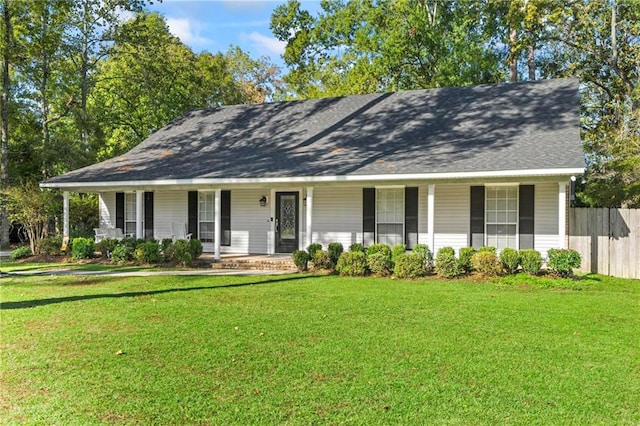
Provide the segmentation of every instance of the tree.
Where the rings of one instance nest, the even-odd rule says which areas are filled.
[[[1,122],[0,133],[0,191],[5,190],[8,186],[8,168],[9,164],[8,159],[9,123],[9,103],[11,88],[11,82],[9,76],[10,53],[12,52],[13,36],[13,32],[11,18],[11,10],[9,6],[9,0],[3,0],[0,4],[2,11],[2,24],[0,27],[2,34],[2,49],[1,53],[2,61],[2,93],[0,97],[0,118]],[[4,195],[0,200],[0,247],[8,246],[9,241],[9,231],[8,212]]]

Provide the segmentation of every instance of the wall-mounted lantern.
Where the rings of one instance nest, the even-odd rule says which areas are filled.
[[[265,207],[268,201],[267,197],[264,195],[260,198],[259,203],[261,207]]]

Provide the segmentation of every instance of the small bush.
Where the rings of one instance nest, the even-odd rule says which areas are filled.
[[[473,256],[472,261],[472,265],[475,271],[488,276],[498,276],[502,269],[502,265],[500,262],[498,257],[494,251],[488,250],[478,250],[478,252]]]
[[[134,252],[138,242],[139,241],[134,238],[128,236],[123,238],[119,241],[118,245],[122,245],[127,247],[128,248],[130,253]]]
[[[472,258],[477,252],[475,248],[471,247],[464,247],[459,250],[459,254],[458,261],[460,266],[465,273],[470,273],[473,271]]]
[[[490,246],[485,246],[477,249],[477,252],[490,252],[496,254],[497,254],[497,250],[496,247]]]
[[[520,264],[525,272],[530,275],[537,275],[540,271],[543,263],[541,255],[537,250],[531,249],[526,249],[524,250],[520,250]]]
[[[343,252],[337,262],[336,271],[342,275],[353,276],[365,276],[367,272],[367,260],[364,252],[357,251]]]
[[[100,251],[103,257],[109,257],[110,255],[118,244],[118,240],[109,238],[104,238],[99,242],[95,244],[96,251]]]
[[[340,256],[344,250],[342,243],[336,242],[330,244],[329,243],[327,252],[331,261],[332,265],[336,265],[338,260]]]
[[[313,258],[314,254],[318,251],[322,250],[322,245],[318,243],[312,243],[307,247],[307,251],[310,257]]]
[[[369,256],[375,253],[381,252],[391,260],[391,258],[392,254],[391,249],[388,245],[381,243],[377,243],[371,245],[367,248],[366,255]]]
[[[386,276],[390,275],[393,269],[393,265],[391,261],[385,254],[381,252],[376,252],[367,257],[367,261],[368,269],[374,274],[382,276]]]
[[[191,238],[193,239],[188,240],[188,248],[192,257],[192,261],[198,258],[202,255],[203,251],[203,248],[202,243],[199,239],[195,239]]]
[[[419,253],[411,252],[413,253],[403,253],[398,255],[395,261],[394,272],[395,276],[402,279],[422,277],[426,275],[427,271],[424,260],[424,257]]]
[[[161,261],[166,262],[170,261],[171,257],[171,247],[173,243],[173,239],[171,238],[164,238],[161,243],[161,251],[163,259]]]
[[[133,256],[135,261],[140,264],[155,264],[160,263],[162,259],[160,251],[160,244],[156,241],[147,241],[137,246]]]
[[[81,238],[83,237],[73,239],[72,244],[72,260],[87,259],[92,258],[95,250],[95,244],[93,239],[89,238]]]
[[[62,254],[61,248],[63,239],[61,235],[57,236],[52,236],[44,238],[37,240],[35,249],[37,254],[44,255],[48,255],[57,256]]]
[[[194,258],[189,246],[189,241],[185,239],[179,239],[174,242],[170,247],[169,253],[170,255],[170,260],[174,261],[182,266],[186,266],[192,262]]]
[[[314,269],[318,270],[322,270],[333,269],[333,265],[327,251],[321,250],[317,250],[314,254],[311,259]]]
[[[504,248],[500,254],[500,260],[504,271],[508,274],[514,274],[517,270],[521,260],[519,252],[517,250],[510,248]]]
[[[295,250],[292,255],[293,260],[298,270],[298,271],[302,272],[307,270],[308,264],[310,257],[306,251],[302,250]]]
[[[573,275],[573,269],[581,267],[581,259],[580,255],[577,251],[570,249],[550,249],[548,252],[547,268],[553,273],[562,277],[569,277]]]
[[[10,252],[10,258],[13,260],[21,259],[24,258],[29,257],[32,255],[31,248],[28,246],[22,246]]]
[[[399,245],[395,245],[392,249],[391,259],[392,263],[395,263],[396,258],[401,254],[407,253],[406,252],[406,245],[402,244],[397,244]]]
[[[455,256],[455,250],[451,247],[444,247],[437,251],[435,262],[435,269],[438,275],[447,278],[454,278],[459,276],[462,272],[461,268],[458,261]]]
[[[427,245],[423,244],[417,244],[412,250],[413,253],[419,254],[423,257],[427,271],[427,272],[431,272],[433,268],[433,257],[432,253]]]
[[[112,250],[111,255],[111,261],[117,263],[122,263],[128,261],[132,259],[132,253],[129,247],[130,246],[119,244]]]
[[[350,245],[349,250],[351,252],[359,252],[366,253],[366,249],[365,248],[362,244],[358,243],[354,243]]]

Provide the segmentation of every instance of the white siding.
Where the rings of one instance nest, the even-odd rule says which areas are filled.
[[[548,248],[558,248],[558,183],[535,184],[534,230],[535,228],[534,245],[536,250],[540,251],[543,257],[546,257]]]
[[[469,245],[468,239],[470,218],[470,185],[435,185],[435,239],[434,243],[435,247],[431,248],[435,255],[440,248],[447,246],[453,247],[456,251]],[[421,203],[426,203],[426,199],[421,199]]]
[[[154,238],[160,241],[165,238],[171,238],[172,235],[171,222],[174,222],[180,226],[188,224],[188,191],[158,191],[154,193]]]
[[[262,207],[258,203],[262,195],[268,194],[268,191],[257,189],[259,190],[231,190],[231,246],[221,248],[223,253],[239,253],[264,254],[268,252],[268,240],[271,228],[270,215],[270,206]],[[272,203],[271,198],[268,203]],[[213,244],[210,249],[213,250]]]
[[[116,203],[115,192],[103,192],[99,194],[99,226],[103,228],[116,228]]]
[[[346,252],[351,244],[362,241],[362,188],[315,188],[313,206],[312,241],[323,245],[325,249],[331,242],[341,242]]]

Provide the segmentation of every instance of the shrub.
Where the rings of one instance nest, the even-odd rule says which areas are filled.
[[[519,252],[517,250],[510,248],[504,248],[500,254],[500,260],[504,271],[508,274],[514,274],[517,270],[521,260]]]
[[[81,238],[83,237],[73,239],[72,244],[72,260],[87,259],[92,257],[95,250],[95,244],[93,239],[89,238]]]
[[[465,273],[470,273],[473,271],[472,258],[477,252],[475,248],[471,247],[464,247],[459,250],[459,254],[458,261],[461,268]]]
[[[170,261],[171,257],[171,247],[173,243],[173,239],[171,238],[164,238],[161,243],[161,250],[163,259],[163,262],[167,262]]]
[[[397,244],[399,245],[395,245],[392,249],[391,259],[392,263],[395,263],[396,258],[401,254],[407,253],[406,252],[406,245],[402,244]]]
[[[32,255],[31,248],[28,246],[21,246],[11,252],[10,257],[13,260],[15,260],[31,256]]]
[[[318,270],[327,269],[332,269],[333,265],[327,251],[321,250],[317,250],[314,254],[311,259],[312,264],[313,262],[314,269]]]
[[[385,254],[381,252],[376,252],[367,257],[367,261],[368,269],[373,273],[377,275],[384,276],[390,275],[393,269],[393,264],[389,258]]]
[[[132,253],[129,247],[126,245],[119,244],[112,250],[111,254],[111,258],[112,262],[118,263],[122,263],[131,260],[132,256]]]
[[[416,278],[424,276],[428,273],[425,265],[424,258],[420,253],[414,253],[402,253],[398,255],[395,261],[394,272],[395,276],[402,279],[409,278]]]
[[[437,251],[435,262],[435,269],[437,273],[443,277],[448,278],[454,278],[462,274],[462,270],[458,261],[455,256],[455,250],[451,247],[444,247]]]
[[[193,239],[188,240],[188,248],[192,257],[192,261],[198,258],[202,255],[203,251],[203,248],[202,243],[199,239],[195,239],[191,238]]]
[[[520,264],[525,272],[530,275],[536,275],[540,272],[542,265],[542,259],[541,254],[537,250],[531,249],[526,249],[524,250],[520,250]]]
[[[36,253],[43,255],[52,255],[56,256],[62,254],[61,248],[62,246],[62,236],[61,235],[57,236],[52,236],[40,239],[36,241]]]
[[[381,252],[391,260],[391,258],[392,254],[391,249],[388,245],[381,243],[377,243],[371,245],[367,248],[366,255],[369,256],[375,253]]]
[[[569,277],[573,275],[573,268],[579,268],[581,264],[581,259],[580,255],[577,251],[570,249],[550,249],[548,252],[547,268],[553,273],[562,277]]]
[[[364,276],[367,272],[367,260],[364,252],[356,251],[351,251],[342,253],[336,265],[336,269],[341,275],[354,276]]]
[[[318,243],[312,243],[307,247],[307,251],[310,257],[313,258],[314,254],[318,251],[322,250],[322,245]]]
[[[135,238],[127,236],[123,238],[119,241],[118,245],[122,245],[127,247],[129,249],[130,253],[134,252],[138,242]]]
[[[427,271],[430,272],[433,268],[433,257],[432,253],[427,245],[423,244],[417,244],[412,250],[413,253],[419,254],[423,257]]]
[[[336,242],[330,244],[329,243],[327,252],[333,266],[336,265],[339,258],[343,251],[344,251],[342,243]]]
[[[306,271],[307,269],[308,263],[310,259],[309,255],[306,251],[302,250],[295,250],[292,255],[293,260],[299,272]]]
[[[494,251],[488,250],[479,250],[472,258],[472,266],[476,271],[485,275],[491,276],[495,276],[499,275],[502,269],[502,265],[500,262],[498,257]]]
[[[134,259],[137,263],[144,264],[153,264],[160,263],[162,259],[160,252],[160,244],[156,241],[147,241],[143,243],[138,245],[134,253]]]
[[[366,249],[365,248],[362,244],[358,243],[354,243],[350,245],[349,250],[351,252],[359,252],[366,253]]]
[[[477,252],[490,252],[496,254],[497,254],[497,250],[496,247],[490,246],[485,246],[477,249]]]
[[[189,246],[189,241],[185,239],[179,239],[174,242],[170,247],[169,253],[170,255],[170,260],[174,261],[183,266],[187,266],[194,258]]]
[[[96,250],[100,252],[103,257],[109,257],[115,248],[119,244],[118,240],[109,238],[104,238],[95,245]]]

